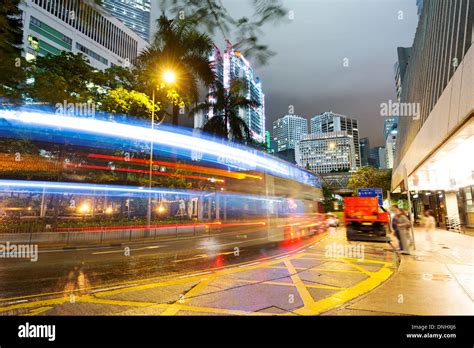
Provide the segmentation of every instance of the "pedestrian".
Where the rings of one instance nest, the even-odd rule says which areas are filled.
[[[429,248],[430,251],[433,251],[433,233],[435,232],[436,228],[436,220],[434,216],[434,214],[432,210],[425,210],[423,213],[422,225],[425,233],[425,240],[427,241]]]
[[[392,218],[392,227],[398,240],[399,247],[401,254],[409,254],[408,235],[411,224],[408,218],[404,212],[396,205],[392,205],[391,210],[394,215]]]

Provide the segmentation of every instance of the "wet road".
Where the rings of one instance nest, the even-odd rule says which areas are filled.
[[[14,300],[18,298],[31,298],[48,295],[55,296],[62,294],[108,288],[124,285],[135,284],[169,278],[172,279],[191,272],[199,272],[262,259],[287,253],[315,239],[317,235],[308,236],[298,235],[289,240],[282,240],[281,236],[275,237],[271,229],[264,226],[242,226],[235,233],[212,236],[201,238],[127,244],[111,247],[72,249],[40,250],[38,259],[35,263],[27,259],[0,258],[0,300]]]

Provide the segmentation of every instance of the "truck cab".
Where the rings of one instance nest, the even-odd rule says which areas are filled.
[[[383,207],[379,206],[377,197],[344,197],[344,221],[346,228],[346,234],[347,240],[376,240],[385,241],[387,238],[387,234],[389,226],[389,214]]]

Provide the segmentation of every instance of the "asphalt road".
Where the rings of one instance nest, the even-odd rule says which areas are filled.
[[[268,238],[273,233],[264,226],[242,226],[236,233],[201,238],[128,244],[112,247],[98,247],[75,249],[40,250],[38,260],[32,263],[29,259],[5,258],[0,259],[0,300],[14,300],[20,298],[34,298],[38,296],[54,296],[80,290],[102,289],[125,284],[133,284],[167,277],[171,279],[190,272],[199,272],[262,259],[287,253],[316,238],[316,236],[299,236],[289,241],[273,241],[275,236]]]

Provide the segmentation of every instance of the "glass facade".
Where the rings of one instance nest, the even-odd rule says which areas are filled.
[[[146,41],[150,42],[150,16],[151,0],[103,0],[103,7],[112,14]]]

